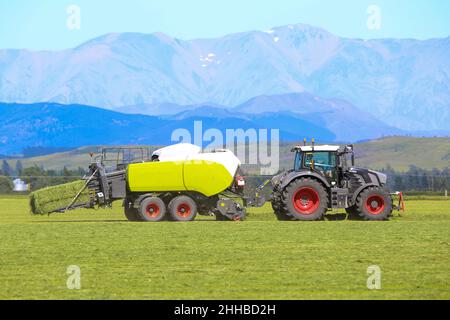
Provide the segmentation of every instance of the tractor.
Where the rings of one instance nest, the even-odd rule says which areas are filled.
[[[400,210],[404,209],[403,196],[401,191],[391,195],[386,186],[387,178],[385,174],[371,170],[355,167],[354,145],[338,146],[327,145],[315,146],[313,140],[312,145],[307,146],[305,141],[303,146],[297,146],[291,150],[295,153],[294,165],[293,169],[274,176],[271,180],[273,190],[271,200],[273,210],[279,220],[292,220],[309,221],[322,219],[327,211],[333,209],[345,209],[350,218],[358,218],[366,220],[388,220],[394,209]],[[393,205],[393,195],[399,195],[399,206]]]

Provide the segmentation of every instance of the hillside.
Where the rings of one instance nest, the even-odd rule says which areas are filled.
[[[376,169],[382,169],[389,165],[398,171],[406,171],[411,164],[421,168],[430,170],[434,168],[441,169],[446,167],[450,168],[450,138],[422,138],[400,137],[391,137],[387,138],[355,144],[356,160],[358,166]],[[47,169],[62,169],[65,165],[69,168],[75,169],[79,167],[86,168],[90,162],[89,152],[97,152],[101,147],[83,147],[67,152],[25,159],[20,159],[25,167],[36,165],[41,166]],[[280,160],[282,168],[291,168],[293,161],[293,155],[290,151],[292,147],[295,143],[283,144],[280,148]],[[14,166],[17,159],[7,159],[11,166]],[[257,172],[254,166],[246,166],[246,168],[252,172]]]
[[[388,137],[379,139],[355,144],[356,165],[373,169],[382,169],[390,166],[397,171],[407,171],[410,165],[413,165],[421,168],[430,170],[434,168],[441,169],[448,167],[450,169],[450,138],[425,138],[403,137]],[[292,145],[285,145],[280,149],[282,166],[286,168],[292,166],[293,156],[288,154]]]
[[[267,32],[257,31],[237,33],[214,39],[181,40],[162,34],[118,33],[105,35],[89,41],[75,48],[61,51],[0,50],[0,102],[34,103],[40,101],[101,106],[122,111],[140,109],[158,112],[172,104],[197,104],[207,102],[233,107],[257,96],[309,92],[320,97],[342,99],[392,126],[407,130],[450,130],[450,38],[425,40],[397,39],[362,40],[338,37],[322,29],[302,24],[275,27]]]
[[[174,115],[160,116],[153,116],[138,114],[126,114],[84,105],[63,105],[54,103],[12,104],[0,103],[0,154],[9,155],[22,155],[24,149],[37,148],[48,149],[74,148],[90,145],[164,145],[172,143],[172,134],[178,129],[186,129],[194,137],[194,121],[202,121],[202,135],[209,129],[218,129],[225,138],[228,129],[258,130],[263,129],[278,129],[280,141],[297,141],[305,138],[314,138],[324,141],[355,141],[365,139],[371,139],[390,134],[399,134],[403,131],[391,127],[376,119],[368,114],[362,113],[364,119],[358,120],[353,116],[358,110],[348,102],[323,99],[303,93],[254,98],[241,107],[244,112],[240,112],[235,109],[225,109],[204,104],[193,110],[188,110]],[[251,113],[254,109],[262,111],[255,113]],[[343,127],[340,123],[347,123]]]
[[[9,155],[20,155],[23,149],[33,147],[58,148],[56,147],[75,148],[88,145],[164,145],[172,143],[172,134],[179,129],[186,129],[193,138],[195,134],[194,121],[202,121],[202,133],[211,128],[220,130],[225,137],[226,129],[279,129],[281,141],[296,141],[305,136],[309,138],[313,135],[324,140],[334,140],[337,136],[320,123],[316,124],[310,121],[286,114],[263,114],[256,117],[234,113],[230,113],[223,117],[216,117],[217,109],[211,109],[215,114],[202,113],[185,113],[171,117],[159,117],[135,114],[125,114],[99,108],[81,105],[64,105],[52,103],[22,104],[6,104],[0,103],[0,154]]]
[[[373,168],[385,168],[388,164],[394,168],[402,171],[407,170],[410,165],[414,165],[421,168],[428,169],[436,168],[441,169],[446,167],[450,168],[450,138],[423,138],[401,137],[394,137],[366,142],[357,145],[357,152],[358,162],[363,166],[367,166]]]

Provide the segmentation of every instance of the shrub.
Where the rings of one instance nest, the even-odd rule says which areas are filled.
[[[6,177],[0,177],[0,194],[10,193],[12,192],[14,187],[13,184],[13,183],[10,178]]]

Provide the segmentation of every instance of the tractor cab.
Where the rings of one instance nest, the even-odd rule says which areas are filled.
[[[272,207],[277,218],[281,220],[299,220],[308,221],[321,219],[329,209],[345,209],[350,216],[369,220],[387,220],[392,214],[393,209],[404,210],[402,192],[390,193],[387,187],[387,178],[386,174],[369,169],[355,167],[353,145],[338,146],[334,145],[328,145],[314,146],[314,139],[311,145],[307,147],[305,139],[303,146],[298,146],[292,149],[295,154],[294,168],[274,176],[271,180],[273,191],[271,199]],[[394,206],[392,195],[399,195],[399,204]]]
[[[349,170],[349,168],[354,166],[354,160],[353,145],[342,146],[328,145],[314,146],[314,144],[311,146],[297,146],[292,151],[296,153],[295,157],[294,166],[294,171],[301,171],[306,170],[315,172],[325,177],[332,186],[341,186],[344,179],[344,173]]]

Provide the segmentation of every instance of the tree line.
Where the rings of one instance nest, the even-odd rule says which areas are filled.
[[[87,173],[85,169],[81,168],[71,170],[65,167],[61,170],[45,169],[41,166],[34,165],[25,169],[19,159],[13,168],[9,165],[7,161],[3,161],[0,171],[0,193],[9,193],[13,191],[13,179],[19,178],[29,185],[31,190],[36,190],[46,187],[74,181],[80,179]],[[440,192],[446,190],[450,190],[450,168],[428,170],[422,169],[415,166],[411,165],[406,172],[399,172],[388,166],[380,171],[388,175],[388,186],[390,190],[399,191],[429,191]],[[256,186],[263,181],[257,177],[248,177],[248,187]]]
[[[406,172],[398,172],[389,166],[385,169],[380,171],[388,175],[388,186],[391,190],[404,191],[432,191],[437,192],[439,191],[450,190],[450,169],[447,167],[441,170],[437,169],[427,170],[419,168],[413,165],[412,164]]]
[[[7,161],[3,161],[0,171],[0,193],[11,193],[14,187],[13,180],[18,178],[28,184],[30,191],[36,190],[47,187],[66,183],[78,180],[86,174],[86,170],[80,167],[78,169],[72,170],[65,167],[61,170],[45,169],[41,166],[35,165],[24,169],[19,159],[16,163],[15,168],[11,168]]]

